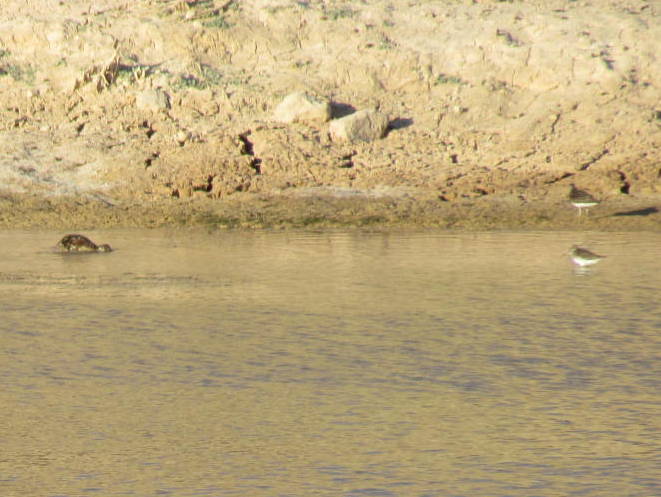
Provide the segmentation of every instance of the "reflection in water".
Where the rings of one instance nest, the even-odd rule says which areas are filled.
[[[0,485],[2,495],[142,495],[287,496],[606,495],[650,496],[658,489],[658,469],[659,341],[661,322],[658,234],[592,235],[599,248],[607,247],[609,260],[578,279],[565,255],[572,234],[309,234],[293,233],[107,232],[101,236],[117,250],[109,254],[58,254],[49,250],[57,234],[0,233],[0,305],[2,309],[0,363],[1,440]]]

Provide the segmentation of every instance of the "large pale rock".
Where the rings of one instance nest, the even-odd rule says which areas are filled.
[[[371,109],[365,109],[339,119],[333,120],[330,124],[329,129],[331,137],[334,141],[365,141],[367,142],[382,138],[386,132],[388,124],[388,119],[386,115],[375,110]]]
[[[274,120],[285,123],[298,122],[327,122],[331,116],[331,108],[329,102],[318,99],[303,92],[296,92],[288,95],[276,108],[274,112]]]
[[[139,93],[136,98],[136,104],[139,109],[144,110],[148,110],[156,112],[162,110],[166,110],[170,108],[169,98],[166,93],[158,89],[148,89]]]

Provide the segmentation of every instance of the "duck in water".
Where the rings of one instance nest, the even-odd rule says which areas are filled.
[[[59,241],[57,245],[62,250],[70,252],[108,252],[113,251],[109,244],[105,244],[97,245],[88,238],[79,234],[68,234]]]

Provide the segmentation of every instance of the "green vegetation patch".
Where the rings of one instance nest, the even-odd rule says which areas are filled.
[[[20,81],[25,83],[30,84],[34,83],[35,77],[35,69],[31,66],[23,66],[16,64],[5,64],[0,66],[0,76],[10,76],[16,81]]]
[[[340,7],[332,8],[326,11],[324,18],[328,20],[336,21],[340,19],[347,18],[353,18],[357,13],[357,11],[349,7],[343,6],[345,7]]]
[[[467,82],[458,76],[441,73],[436,78],[435,83],[436,85],[447,84],[462,85],[466,85]]]
[[[174,89],[184,89],[188,88],[202,90],[207,88],[220,86],[223,81],[223,76],[221,72],[209,65],[201,64],[198,70],[198,74],[190,74],[180,75],[176,81],[173,84]]]
[[[218,14],[209,18],[208,18],[202,22],[203,26],[208,28],[221,29],[228,29],[232,26],[231,23],[227,21],[223,15]]]

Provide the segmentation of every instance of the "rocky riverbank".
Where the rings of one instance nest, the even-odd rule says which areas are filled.
[[[413,1],[397,6],[381,0],[359,2],[321,1],[105,0],[101,2],[31,2],[9,0],[0,5],[0,225],[6,227],[98,228],[116,226],[204,225],[227,227],[272,227],[399,226],[468,229],[659,229],[661,225],[661,76],[657,52],[661,31],[657,2],[641,0],[619,2],[540,0],[523,2],[475,1]],[[292,92],[303,92],[328,105],[328,112],[285,123],[275,109]],[[387,122],[386,131],[373,137],[338,134],[337,120],[363,110],[373,110]],[[580,219],[566,198],[571,182],[590,191],[603,202]]]

